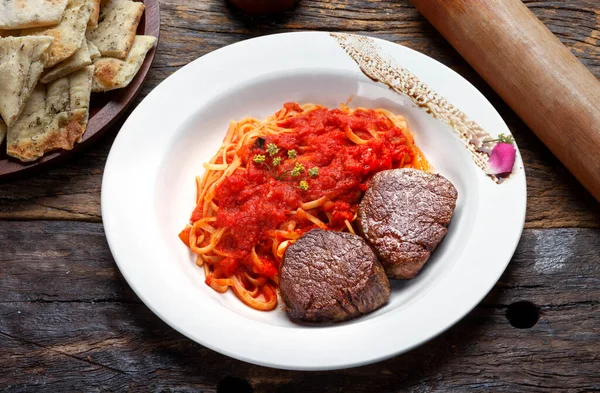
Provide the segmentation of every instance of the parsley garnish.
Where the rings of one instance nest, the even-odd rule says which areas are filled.
[[[267,146],[267,151],[271,157],[275,155],[279,152],[279,148],[273,143],[269,143]]]
[[[304,191],[309,190],[309,183],[300,176],[307,170],[302,163],[296,161],[292,170],[278,170],[277,168],[282,166],[285,162],[283,157],[279,156],[273,157],[280,152],[280,148],[274,143],[270,143],[266,145],[266,151],[268,155],[257,154],[253,156],[253,162],[264,166],[276,180],[284,181],[293,181],[289,178],[285,180],[285,176],[300,177],[300,179],[294,181],[300,180],[297,187]],[[319,167],[313,167],[308,170],[308,176],[313,179],[319,175]],[[287,151],[288,159],[297,159],[297,151],[292,149]],[[261,138],[259,138],[259,145],[264,145],[265,141]]]
[[[498,134],[498,138],[490,140],[485,140],[484,143],[499,142],[503,143],[514,144],[514,137],[513,139],[512,135],[507,135],[503,133]]]
[[[300,174],[304,172],[305,168],[303,164],[297,162],[295,165],[294,169],[291,171],[291,175],[295,177],[299,176]]]

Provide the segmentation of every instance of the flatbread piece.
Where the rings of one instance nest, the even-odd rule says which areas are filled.
[[[101,57],[101,54],[95,44],[94,45],[91,41],[87,41],[88,51],[89,49],[90,58],[93,60],[99,57]]]
[[[54,39],[46,36],[37,36],[33,37],[12,37],[0,38],[0,115],[9,127],[15,123],[29,98],[41,74],[48,59],[47,51]]]
[[[7,30],[48,26],[58,24],[62,19],[68,0],[0,0],[0,29]]]
[[[88,0],[90,9],[90,17],[87,24],[88,28],[93,29],[94,29],[98,26],[101,0]]]
[[[135,37],[134,43],[126,59],[122,60],[112,58],[102,57],[94,61],[95,71],[92,92],[101,92],[126,87],[136,75],[142,65],[148,51],[152,48],[156,41],[156,37],[139,35]]]
[[[88,66],[65,77],[59,79],[46,86],[40,83],[36,87],[20,118],[13,126],[8,128],[7,141],[7,154],[26,162],[36,160],[47,152],[61,148],[69,150],[80,140],[86,128],[89,114],[89,102],[93,71],[93,66]]]
[[[96,29],[92,30],[87,33],[87,38],[95,44],[104,57],[114,57],[120,59],[125,59],[133,44],[137,29],[139,23],[144,10],[144,4],[140,2],[126,1],[122,1],[112,7],[104,16],[101,20]]]
[[[92,61],[88,47],[87,42],[84,37],[81,47],[72,56],[51,68],[46,70],[40,79],[40,82],[47,84],[53,81],[89,65],[92,64]]]
[[[65,60],[74,54],[81,46],[84,38],[90,13],[89,5],[86,0],[69,0],[63,18],[59,24],[50,28],[44,28],[26,29],[21,32],[21,36],[35,36],[42,35],[55,37],[55,39],[49,50],[49,58],[46,67],[51,67]]]
[[[121,4],[126,3],[133,0],[101,0],[100,5],[100,10],[99,19],[102,20],[106,17],[107,13],[108,13],[117,6]]]

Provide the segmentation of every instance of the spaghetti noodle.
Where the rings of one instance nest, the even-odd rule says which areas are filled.
[[[286,103],[278,112],[262,121],[254,118],[231,122],[223,143],[213,158],[204,164],[205,174],[196,178],[197,192],[196,205],[189,223],[179,236],[196,255],[196,264],[203,267],[207,285],[221,294],[231,289],[242,302],[257,310],[272,310],[277,304],[278,268],[286,248],[313,227],[355,233],[354,223],[359,202],[373,175],[382,170],[405,167],[428,170],[428,163],[416,146],[404,118],[383,109],[350,108],[344,105],[332,110],[313,104]]]

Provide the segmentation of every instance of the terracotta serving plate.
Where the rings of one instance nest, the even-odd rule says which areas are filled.
[[[69,151],[59,150],[48,153],[38,160],[30,163],[24,163],[6,155],[6,140],[0,146],[0,180],[6,180],[27,175],[45,168],[49,165],[60,161],[68,157],[75,152],[80,150],[93,143],[110,129],[110,128],[125,111],[139,93],[152,63],[159,41],[148,53],[139,71],[131,83],[125,88],[103,93],[92,93],[90,107],[90,117],[87,128],[81,142],[75,145],[74,149]],[[160,27],[160,13],[158,0],[144,0],[145,10],[137,30],[137,34],[155,36],[158,40]]]

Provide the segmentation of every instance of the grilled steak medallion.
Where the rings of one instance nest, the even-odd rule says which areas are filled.
[[[372,250],[361,237],[351,234],[317,229],[313,229],[287,248],[279,271],[279,282],[281,296],[287,307],[291,318],[311,322],[336,322],[348,320],[370,312],[380,307],[388,301],[390,294],[390,285],[383,268]]]
[[[371,186],[365,193],[359,207],[357,218],[359,229],[369,244],[373,247],[390,278],[410,279],[416,275],[429,258],[431,253],[446,234],[455,207],[458,193],[452,183],[442,176],[413,169],[397,169],[379,172],[373,178]]]

